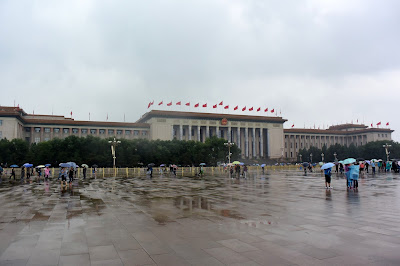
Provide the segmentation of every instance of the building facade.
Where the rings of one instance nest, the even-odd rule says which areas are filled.
[[[57,138],[63,138],[73,135],[80,137],[85,137],[90,135],[105,138],[113,137],[121,139],[131,139],[142,138],[152,140],[173,140],[198,141],[205,142],[208,137],[216,136],[236,144],[241,149],[241,158],[258,159],[264,158],[277,159],[296,160],[300,149],[304,148],[330,146],[335,144],[348,145],[353,144],[359,146],[371,141],[382,140],[391,140],[391,134],[394,130],[377,128],[369,128],[363,125],[350,124],[333,126],[326,130],[306,129],[284,129],[283,125],[287,121],[281,117],[273,117],[204,113],[168,111],[153,110],[146,113],[135,123],[87,121],[78,121],[62,116],[26,114],[20,107],[0,107],[0,138],[15,139],[23,139],[30,143],[36,143]]]

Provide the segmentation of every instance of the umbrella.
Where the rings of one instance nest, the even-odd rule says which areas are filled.
[[[94,168],[97,168],[99,166],[95,164],[91,166]]]
[[[198,165],[203,166],[207,165],[205,164],[207,163],[201,163]]]
[[[367,160],[365,161],[369,166],[371,163],[371,161]]]
[[[14,165],[9,166],[12,168],[18,168],[20,166],[14,164]]]
[[[89,168],[90,167],[86,164],[82,164],[81,166],[85,168]]]
[[[376,159],[370,159],[372,160],[370,161],[375,163],[379,161]]]
[[[384,160],[380,159],[379,158],[378,162],[382,162]]]
[[[59,166],[63,168],[68,168],[72,166],[68,163],[60,163]]]
[[[327,163],[323,165],[322,164],[321,170],[323,170],[331,168],[336,165],[333,163]]]
[[[321,166],[325,164],[323,162],[319,162],[320,167]]]
[[[164,167],[165,165],[166,164],[161,164],[160,167]]]
[[[148,164],[149,167],[152,167],[156,165],[153,163]]]
[[[45,168],[45,166],[43,165],[38,165],[40,166],[36,166],[36,168]]]
[[[50,167],[52,165],[50,164],[45,164],[46,167]]]
[[[246,165],[242,162],[240,163],[238,164],[242,166]]]
[[[344,164],[351,164],[356,162],[356,159],[352,158],[348,158],[344,160],[343,163]]]
[[[235,161],[231,163],[234,165],[240,164],[240,162],[239,161]]]
[[[178,166],[174,164],[174,165],[171,166],[174,168],[178,168]]]
[[[261,167],[265,167],[267,165],[265,164],[261,164]]]
[[[342,160],[337,163],[343,164],[345,162]]]
[[[302,166],[303,164],[303,167],[308,167],[309,165],[309,163],[307,162],[303,162]]]
[[[71,167],[76,168],[77,166],[78,165],[74,162],[68,162],[66,163],[70,164]]]
[[[29,167],[33,167],[33,164],[27,163],[26,163],[22,166],[29,168]]]

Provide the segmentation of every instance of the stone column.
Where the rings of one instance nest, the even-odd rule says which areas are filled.
[[[253,126],[252,131],[252,155],[254,159],[256,156],[256,144],[255,146],[256,142],[255,129]]]
[[[190,124],[188,127],[188,132],[189,130],[188,135],[188,140],[190,141],[192,138],[192,127]]]
[[[237,145],[240,150],[241,148],[241,138],[240,131],[240,127],[237,127]]]
[[[260,158],[263,158],[264,157],[263,148],[264,150],[263,143],[263,128],[260,128]]]
[[[183,126],[181,125],[179,125],[179,140],[183,140]]]
[[[201,126],[197,126],[197,138],[200,143],[201,140],[200,138],[201,134]]]
[[[245,157],[247,157],[248,159],[249,155],[249,138],[248,131],[249,133],[249,128],[246,127],[245,130]]]
[[[221,137],[220,133],[220,129],[218,125],[216,128],[216,135],[219,139]]]
[[[171,140],[175,139],[174,138],[174,125],[172,125],[171,132],[172,133],[171,136]],[[134,134],[134,132],[132,129],[132,134]]]
[[[210,129],[208,125],[206,127],[206,132],[205,139],[210,137]]]
[[[229,125],[228,129],[227,138],[229,142],[232,142],[231,133],[231,128]]]

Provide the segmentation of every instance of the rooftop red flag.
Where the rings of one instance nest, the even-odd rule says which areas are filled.
[[[389,122],[388,123],[387,121],[386,126],[389,126]]]
[[[223,101],[222,100],[219,104],[219,105],[223,105]]]
[[[163,102],[162,100],[159,104],[158,102],[158,105],[162,105],[163,103]]]
[[[148,107],[149,109],[151,105],[151,101],[148,105]]]
[[[181,101],[180,101],[175,104],[177,105],[181,105]]]
[[[72,117],[73,112],[72,114],[72,110],[71,113],[70,113]]]
[[[271,113],[274,113],[274,109],[273,110],[272,108]]]
[[[371,122],[371,127],[373,127],[373,124]]]
[[[252,106],[249,110],[249,111],[253,111],[253,107]]]
[[[203,104],[202,107],[207,107],[207,103],[205,104]]]
[[[214,107],[212,108],[217,108],[217,104],[216,104],[212,106]]]
[[[184,105],[189,106],[190,106],[190,102],[189,102]]]
[[[268,108],[267,107],[264,111],[264,112],[268,112]]]
[[[377,124],[378,126],[381,125],[381,122],[378,122]]]
[[[261,109],[260,106],[257,110],[258,113]]]
[[[245,111],[246,110],[246,106],[242,108],[242,111]]]
[[[172,100],[171,102],[167,104],[167,106],[171,106],[172,104]]]
[[[233,110],[238,110],[238,106],[237,106],[233,108],[235,109]]]
[[[198,103],[194,105],[195,108],[199,107],[199,103]]]
[[[154,99],[151,103],[152,106],[154,103]]]
[[[292,127],[293,129],[294,125],[293,123],[291,127]]]
[[[224,109],[228,109],[229,107],[229,105],[228,105],[224,107]]]

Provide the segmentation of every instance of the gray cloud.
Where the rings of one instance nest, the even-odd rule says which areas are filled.
[[[239,105],[278,108],[289,122],[301,127],[355,121],[391,123],[391,127],[396,130],[400,125],[397,121],[396,105],[400,90],[400,55],[397,51],[400,43],[398,31],[400,3],[396,1],[319,1],[315,0],[293,1],[226,1],[21,1],[8,0],[0,3],[0,47],[0,89],[3,95],[0,105],[12,105],[14,100],[29,112],[48,113],[53,109],[56,114],[68,115],[72,109],[75,119],[87,119],[90,111],[93,119],[104,120],[108,112],[110,120],[122,121],[125,112],[128,121],[134,121],[147,110],[147,103],[151,100],[204,102],[215,103],[223,99],[232,106]],[[400,141],[400,134],[396,132],[394,138]]]

